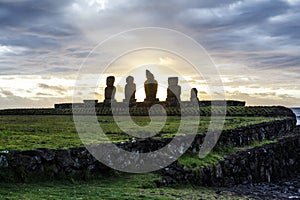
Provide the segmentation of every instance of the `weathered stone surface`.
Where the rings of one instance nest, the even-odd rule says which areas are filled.
[[[104,97],[105,97],[104,102],[105,104],[109,104],[116,101],[115,99],[116,87],[114,86],[115,78],[114,76],[109,76],[108,78],[107,76],[106,83],[107,87],[105,88]]]
[[[243,184],[230,188],[224,190],[229,191],[240,196],[243,196],[252,199],[300,199],[300,176],[297,176],[293,178],[288,180],[281,180],[277,182],[273,183],[269,183],[249,184]]]
[[[87,108],[91,107],[95,107],[97,105],[98,101],[99,100],[83,100],[84,104],[84,107],[89,107]]]
[[[42,159],[48,162],[53,161],[55,157],[56,152],[55,150],[43,148],[44,149],[37,149],[36,151],[38,152]]]
[[[125,99],[122,101],[127,102],[129,102],[129,104],[132,103],[136,102],[135,96],[136,90],[136,84],[134,82],[134,78],[132,76],[128,76],[126,79],[126,83],[127,83],[125,86]]]
[[[204,186],[227,187],[239,184],[251,184],[264,182],[268,183],[281,180],[282,178],[286,178],[300,173],[300,140],[299,142],[300,134],[298,129],[298,134],[282,139],[278,142],[269,144],[244,151],[228,156],[224,156],[224,160],[218,162],[217,166],[207,167],[202,167],[201,169],[194,171],[192,175],[186,172],[187,169],[183,170],[177,170],[183,167],[178,167],[179,163],[175,165],[171,165],[162,170],[165,177],[164,176],[163,181],[164,184],[167,180],[172,180],[178,183],[192,182],[193,181],[200,185]],[[188,174],[189,180],[182,178],[175,178],[178,177],[182,177]],[[272,126],[269,126],[266,132],[272,131]],[[201,180],[195,182],[195,180],[201,176]]]
[[[8,162],[6,156],[2,155],[0,155],[0,168],[7,168],[8,166]]]
[[[158,83],[157,82],[154,78],[154,75],[148,70],[146,70],[146,76],[147,80],[145,81],[144,86],[146,97],[145,102],[148,103],[155,103],[159,101],[158,97],[157,99],[156,96],[158,87]]]
[[[190,101],[193,102],[199,102],[198,95],[198,90],[196,88],[192,88],[191,91]]]
[[[179,181],[189,182],[200,185],[208,185],[227,186],[244,182],[253,183],[263,181],[273,181],[277,178],[289,176],[293,172],[300,168],[299,164],[300,146],[300,137],[296,136],[293,138],[288,138],[280,141],[276,144],[271,144],[267,145],[262,148],[256,148],[230,156],[224,157],[224,161],[220,161],[219,165],[214,168],[202,168],[196,173],[184,168],[177,162],[164,171],[164,176],[170,176],[170,178],[166,178],[166,182]],[[0,181],[23,181],[40,177],[49,178],[65,176],[85,177],[86,173],[93,175],[107,174],[111,169],[96,160],[84,147],[65,150],[40,149],[27,151],[7,151],[0,153]],[[295,123],[295,119],[287,119],[270,123],[264,123],[230,131],[224,131],[219,140],[217,145],[225,145],[229,144],[236,145],[243,145],[248,144],[256,138],[254,135],[261,135],[262,126],[267,139],[272,136],[277,138],[294,129]],[[125,151],[145,153],[158,150],[170,143],[171,138],[149,138],[147,139],[135,139],[129,142],[119,143],[115,144]],[[199,151],[205,135],[196,135],[196,136],[189,150],[194,151]],[[124,167],[128,166],[129,158],[115,156],[110,159],[118,159],[124,162]],[[107,156],[111,155],[109,147],[105,152]],[[7,173],[13,178],[8,179]],[[139,167],[138,161],[135,167]],[[180,137],[177,142],[180,144]],[[181,150],[178,147],[177,151]]]
[[[181,101],[180,97],[181,93],[181,88],[178,84],[178,77],[169,77],[168,80],[167,97],[166,102],[168,107],[169,106],[173,106],[175,107],[180,105],[180,101]]]
[[[111,169],[104,165],[100,163],[84,148],[74,148],[66,150],[61,150],[41,149],[26,151],[10,151],[7,153],[0,153],[0,181],[33,181],[37,179],[62,178],[69,176],[76,178],[85,178],[86,174],[96,175],[100,175],[107,174]]]

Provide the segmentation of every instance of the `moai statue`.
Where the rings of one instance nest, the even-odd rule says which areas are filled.
[[[126,79],[126,83],[127,83],[125,86],[125,100],[124,98],[123,102],[127,102],[132,103],[136,102],[135,96],[136,90],[136,84],[134,82],[134,78],[132,76],[128,76]]]
[[[154,78],[153,74],[148,70],[146,70],[146,76],[147,80],[145,81],[144,86],[146,97],[145,102],[151,103],[159,101],[158,97],[157,99],[156,96],[158,87],[158,83],[157,82]]]
[[[179,102],[181,101],[180,97],[181,93],[181,88],[178,84],[178,77],[170,77],[168,78],[168,82],[167,97],[166,102],[168,106],[179,106]]]
[[[105,95],[104,93],[105,98],[104,103],[108,103],[109,104],[116,101],[115,99],[116,87],[114,86],[115,78],[114,76],[109,76],[108,78],[107,76],[106,83],[107,87],[105,89]]]
[[[196,88],[192,88],[191,90],[191,94],[190,101],[193,102],[199,102],[198,95],[198,90]]]

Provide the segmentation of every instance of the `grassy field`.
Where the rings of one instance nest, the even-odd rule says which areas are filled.
[[[71,199],[109,199],[113,200],[150,199],[164,200],[179,199],[196,199],[216,199],[225,200],[240,199],[242,200],[250,198],[237,196],[221,188],[209,188],[201,187],[189,184],[181,185],[174,185],[171,187],[157,187],[154,181],[160,181],[162,176],[158,173],[136,174],[121,173],[119,172],[113,172],[113,175],[103,177],[99,179],[94,179],[87,181],[69,179],[30,183],[0,183],[0,199],[20,199],[24,200],[41,199],[62,199],[66,200]],[[240,148],[228,147],[222,147],[215,152],[211,152],[205,159],[200,160],[197,153],[185,153],[178,161],[186,167],[196,170],[201,166],[205,166],[213,164],[221,159],[221,153],[234,153],[240,150],[244,150],[248,148],[255,147],[274,142],[275,141],[267,141],[260,142],[255,142],[251,145]]]
[[[27,150],[39,148],[51,148],[55,149],[60,148],[67,148],[81,146],[83,145],[77,133],[72,116],[64,115],[0,115],[0,150],[10,150],[14,149],[21,150]],[[116,124],[112,116],[99,116],[98,121],[103,130],[111,141],[117,142],[118,141],[126,141],[132,137],[122,131]],[[226,117],[225,124],[223,130],[233,129],[259,123],[283,119],[283,117],[267,117]],[[166,123],[156,136],[165,137],[171,137],[176,134],[180,123],[180,117],[172,116],[167,118],[167,122]],[[211,119],[210,117],[201,117],[200,123],[192,121],[189,122],[189,126],[198,126],[198,133],[201,134],[206,131]],[[137,124],[142,126],[146,125],[150,122],[148,117],[141,117],[133,117],[133,119]],[[157,122],[152,125],[159,126],[161,122]],[[127,122],[121,120],[121,123],[126,126]],[[130,131],[131,127],[127,127]]]
[[[105,177],[100,180],[94,180],[86,182],[82,181],[53,181],[37,183],[0,183],[0,199],[20,199],[24,200],[39,199],[61,199],[65,200],[70,199],[113,199],[117,200],[134,199],[155,199],[159,200],[176,199],[244,199],[246,198],[236,197],[227,192],[216,193],[216,190],[199,187],[190,185],[169,187],[157,188],[153,180],[160,180],[160,175],[153,173],[148,174],[138,174],[134,175],[130,174],[117,174],[112,177]]]
[[[116,200],[147,199],[160,200],[183,199],[196,200],[203,199],[238,200],[245,200],[251,198],[237,196],[221,188],[209,188],[201,187],[189,184],[181,185],[175,185],[167,187],[162,187],[158,188],[153,181],[161,181],[161,175],[158,173],[136,174],[131,174],[115,172],[113,176],[104,177],[100,179],[96,180],[83,181],[79,180],[61,180],[33,183],[0,183],[0,199],[20,199],[24,200],[41,199],[61,199],[65,200],[72,199],[95,199]],[[204,159],[200,160],[197,153],[185,153],[178,161],[186,167],[196,170],[201,166],[205,166],[213,164],[222,158],[221,157],[220,153],[233,153],[237,151],[256,146],[260,146],[275,141],[266,141],[259,143],[253,143],[253,145],[241,148],[233,148],[229,147],[223,148],[211,153]]]
[[[68,179],[33,183],[0,183],[0,199],[125,199],[230,199],[245,199],[245,198],[234,196],[228,192],[218,192],[211,188],[206,188],[189,185],[157,188],[153,180],[161,180],[161,176],[159,173],[137,174],[128,174],[115,172],[113,176],[102,177],[101,179],[94,179],[87,181]],[[71,115],[0,115],[0,150],[9,150],[13,149],[26,150],[38,148],[67,148],[71,147],[82,146]],[[222,158],[222,155],[234,153],[240,149],[230,147],[224,147],[210,153],[205,159],[200,160],[197,153],[186,152],[178,161],[186,167],[196,169],[202,166],[212,165]],[[224,130],[228,130],[255,124],[283,119],[286,117],[239,117],[226,117]],[[123,141],[131,138],[116,125],[112,116],[99,116],[98,121],[101,127],[109,138],[113,141]],[[156,136],[165,137],[172,137],[177,132],[180,122],[180,117],[173,116],[167,118],[167,122]],[[201,134],[206,131],[211,119],[210,117],[201,117],[200,123],[189,120],[189,126],[198,126],[198,133]],[[149,117],[133,117],[133,121],[142,126],[149,124]],[[126,127],[128,123],[120,118],[120,122]],[[160,126],[159,121],[153,125]],[[254,146],[262,145],[254,143]],[[133,128],[128,125],[127,129]]]

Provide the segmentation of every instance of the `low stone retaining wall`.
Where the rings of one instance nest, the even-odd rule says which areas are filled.
[[[236,153],[236,154],[228,156],[224,156],[224,160],[219,161],[217,165],[210,167],[203,167],[200,169],[193,171],[190,169],[186,169],[177,162],[174,163],[167,168],[163,169],[163,184],[166,185],[176,183],[188,182],[199,185],[206,186],[227,187],[239,184],[243,184],[265,182],[270,182],[283,179],[299,173],[300,173],[300,134],[298,133],[297,135],[285,138],[278,141],[277,143],[273,143]]]
[[[84,147],[79,148],[73,148],[66,150],[61,150],[41,149],[26,151],[9,151],[0,153],[0,181],[26,181],[38,179],[59,178],[72,177],[86,179],[92,176],[104,175],[108,173],[112,170],[103,164],[97,161]],[[272,139],[283,135],[289,131],[294,129],[295,125],[295,118],[288,119],[255,125],[230,131],[224,131],[218,142],[219,145],[224,145],[231,144],[241,146],[249,143],[255,140]],[[118,146],[128,151],[135,152],[147,152],[154,151],[161,148],[169,143],[172,139],[159,139],[161,140],[149,139],[137,140],[124,143],[117,143]],[[208,183],[215,183],[213,177],[217,177],[236,176],[226,172],[231,170],[230,168],[222,170],[222,176],[218,174],[219,166],[216,170],[210,169],[204,169],[204,174],[210,174],[201,178],[209,185],[216,185]],[[197,135],[189,150],[198,151],[203,141],[204,135]],[[237,183],[246,180],[243,176],[237,175],[241,181],[230,181],[228,182]],[[242,170],[234,168],[234,174]],[[229,181],[225,179],[216,179],[223,181],[222,184]],[[272,169],[269,174],[275,173],[276,168]],[[221,167],[231,160],[223,163],[219,163]],[[180,137],[177,142],[180,149]],[[259,181],[255,176],[251,179]],[[230,164],[225,166],[233,167],[234,165]],[[128,159],[119,157],[120,160]],[[289,150],[291,148],[287,148],[282,151]],[[295,164],[290,161],[286,163]],[[256,151],[254,153],[250,155],[256,155]],[[280,164],[283,161],[279,159]],[[240,161],[240,157],[236,160]],[[250,159],[249,163],[253,162]],[[293,148],[295,145],[291,145]]]
[[[53,179],[76,178],[84,179],[88,179],[92,176],[103,175],[108,173],[112,170],[98,161],[84,148],[73,148],[66,150],[61,150],[41,149],[26,151],[16,151],[2,152],[0,155],[0,180],[5,181],[18,181],[23,182],[35,180]]]
[[[296,120],[293,118],[289,118],[284,120],[280,120],[247,126],[232,130],[227,130],[222,132],[221,136],[219,137],[217,145],[230,145],[239,147],[240,146],[248,145],[255,141],[261,141],[266,139],[270,140],[284,136],[286,133],[291,131],[295,128],[296,124]],[[200,147],[203,142],[206,135],[197,135],[191,147],[193,151],[199,151]]]
[[[266,139],[270,140],[284,136],[288,132],[292,131],[296,126],[296,120],[293,118],[287,118],[287,119],[268,122],[257,124],[239,128],[238,129],[222,131],[222,134],[218,140],[217,145],[224,145],[241,146],[248,145],[255,141],[261,141]],[[136,151],[144,153],[157,150],[167,145],[172,139],[170,138],[156,139],[145,139],[137,140],[127,143],[117,143],[118,146],[125,150],[130,151]],[[206,135],[205,133],[201,135],[196,135],[192,144],[189,149],[194,152],[199,151],[202,144]],[[177,138],[180,140],[180,137]],[[184,139],[181,140],[184,141]]]

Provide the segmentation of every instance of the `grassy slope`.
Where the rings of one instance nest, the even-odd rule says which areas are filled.
[[[201,159],[199,158],[199,154],[198,152],[194,153],[190,152],[187,152],[181,156],[178,160],[181,164],[188,168],[196,170],[200,168],[201,167],[206,167],[210,166],[215,165],[219,162],[217,161],[223,160],[223,156],[228,155],[230,155],[238,152],[239,151],[243,151],[251,148],[258,147],[263,145],[277,142],[277,138],[273,140],[264,140],[260,142],[256,141],[253,142],[249,145],[241,147],[225,146],[214,148],[214,150],[208,154],[205,158]]]
[[[170,188],[158,188],[154,185],[153,180],[159,180],[159,175],[151,173],[149,174],[137,174],[139,175],[121,174],[113,177],[105,178],[101,180],[95,180],[87,182],[79,181],[81,182],[60,181],[37,183],[18,183],[8,184],[0,183],[0,199],[47,199],[114,199],[118,200],[133,199],[162,199],[160,200],[172,199],[244,199],[240,197],[235,197],[228,193],[223,192],[220,194],[216,194],[215,190],[201,187],[181,186]]]
[[[138,175],[122,174],[111,177],[105,177],[100,180],[92,180],[87,182],[81,181],[70,181],[66,180],[60,181],[51,181],[39,183],[0,183],[0,199],[242,199],[227,193],[216,194],[215,190],[198,187],[193,187],[188,185],[172,188],[156,188],[152,180],[160,180],[160,175],[152,173]],[[0,116],[0,149],[31,149],[40,147],[59,148],[64,148],[81,145],[72,120],[72,116]],[[220,159],[222,154],[232,149],[221,149],[220,152],[213,152],[204,160],[199,160],[198,154],[185,154],[180,160],[184,165],[194,168],[203,165],[208,165],[213,164]],[[240,127],[274,120],[276,118],[248,117],[228,117],[225,125],[225,129],[231,129]],[[126,139],[114,124],[112,117],[99,117],[98,120],[110,137],[115,140],[119,140]],[[162,131],[162,135],[171,136],[173,132],[177,130],[179,120],[175,117],[171,117]],[[210,119],[203,117],[199,129],[199,133],[205,130]],[[146,125],[149,121],[144,117],[139,117],[134,119],[139,125]]]
[[[7,150],[14,149],[25,150],[39,148],[67,148],[71,147],[82,146],[82,143],[79,138],[74,124],[72,116],[52,115],[41,115],[37,116],[33,115],[11,115],[1,116],[0,114],[0,150]],[[121,131],[115,123],[113,117],[107,116],[99,116],[98,120],[106,135],[113,141],[121,141],[128,140],[130,136]],[[256,124],[264,122],[272,121],[279,118],[253,117],[227,117],[225,124],[224,129],[232,129],[245,126],[252,124]],[[161,137],[173,137],[177,130],[180,122],[180,117],[174,117],[168,117],[166,124],[160,132]],[[209,117],[202,117],[200,123],[198,131],[199,135],[207,129],[210,119]],[[145,117],[133,117],[135,122],[140,125],[147,125],[149,122],[149,118]],[[190,126],[198,126],[198,122],[189,121]],[[126,126],[126,121],[121,122]],[[155,125],[159,126],[159,122],[157,122]],[[132,127],[126,127],[129,129]]]

